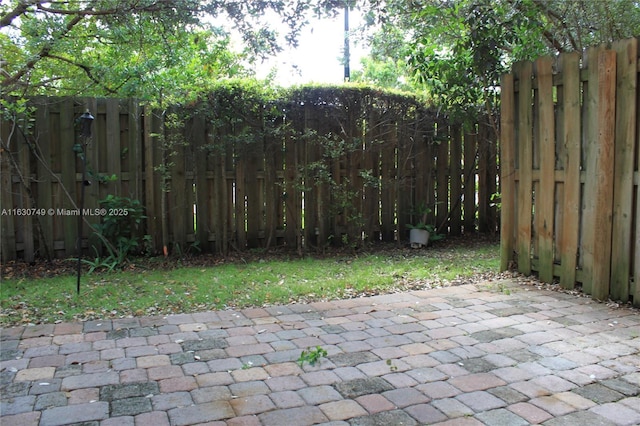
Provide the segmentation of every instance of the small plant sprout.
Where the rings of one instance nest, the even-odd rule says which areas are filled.
[[[398,367],[394,365],[392,360],[387,358],[386,363],[390,368],[390,371],[394,372],[398,370]]]
[[[305,362],[312,366],[319,362],[321,358],[327,356],[327,351],[319,346],[317,346],[313,349],[307,347],[307,350],[303,350],[300,356],[297,361],[302,368]]]

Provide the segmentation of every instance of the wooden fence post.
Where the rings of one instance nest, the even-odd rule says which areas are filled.
[[[604,300],[609,296],[610,284],[612,233],[612,218],[611,213],[613,202],[614,151],[615,129],[616,52],[612,51],[601,51],[598,56],[598,97],[599,101],[598,116],[598,123],[596,168],[594,171],[597,175],[595,194],[596,198],[594,228],[587,231],[594,233],[594,245],[593,284],[592,295],[597,299]]]
[[[515,107],[513,74],[503,74],[501,81],[501,110],[500,114],[501,122],[500,146],[501,172],[500,180],[501,188],[501,213],[500,222],[501,228],[500,267],[501,271],[507,270],[513,259],[514,249],[515,203],[516,194],[515,175],[515,119],[514,115]]]
[[[561,265],[560,282],[563,287],[569,289],[575,287],[577,258],[579,235],[580,195],[580,169],[581,163],[580,140],[580,124],[581,120],[580,111],[580,82],[579,53],[564,53],[560,56],[559,69],[563,77],[563,123],[562,134],[565,157],[563,162],[565,168],[564,172],[563,219],[559,237],[558,249],[561,253]]]
[[[517,243],[516,241],[518,270],[525,275],[531,274],[532,201],[532,177],[533,145],[532,88],[532,64],[528,62],[521,62],[514,67],[514,72],[518,80],[519,91],[518,96],[518,115],[517,119],[518,137],[517,141],[518,151],[518,157],[517,214]]]
[[[555,141],[554,118],[554,105],[552,79],[552,59],[548,57],[543,57],[536,60],[535,65],[538,87],[538,100],[537,104],[539,124],[537,128],[539,132],[538,136],[540,155],[540,183],[536,195],[536,199],[539,209],[535,215],[539,241],[538,251],[539,263],[539,276],[543,282],[553,282],[553,265],[554,261],[553,248],[555,189]]]
[[[613,213],[611,283],[610,295],[615,300],[628,301],[630,294],[629,288],[631,267],[632,243],[633,191],[634,160],[633,155],[636,138],[638,61],[638,40],[634,38],[613,43],[613,49],[617,54],[617,83],[615,95],[616,100],[615,113],[615,149],[613,195]],[[640,226],[637,222],[636,227]]]

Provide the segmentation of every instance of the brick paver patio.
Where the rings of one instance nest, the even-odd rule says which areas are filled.
[[[2,426],[50,426],[75,424],[87,426],[240,425],[452,425],[640,425],[640,313],[630,309],[613,309],[590,299],[507,282],[467,285],[338,301],[241,310],[6,328],[1,330],[0,390]],[[328,352],[317,365],[297,364],[302,350],[319,346]]]

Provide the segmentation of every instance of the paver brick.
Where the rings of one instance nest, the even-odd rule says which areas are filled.
[[[70,405],[62,407],[55,407],[42,411],[42,414],[39,425],[42,426],[59,426],[67,424],[103,420],[109,418],[109,404],[106,402],[97,402],[93,403]]]
[[[507,405],[504,401],[485,391],[476,391],[474,392],[469,392],[461,394],[455,397],[458,400],[475,411],[476,412],[480,412],[494,409],[504,407]]]
[[[251,381],[249,382],[243,382],[230,384],[228,387],[233,397],[244,397],[256,395],[263,395],[269,393],[269,388],[264,381]]]
[[[98,387],[102,386],[115,384],[119,383],[119,373],[112,371],[97,373],[85,374],[66,377],[62,380],[61,389],[62,391],[86,388]]]
[[[293,391],[283,391],[281,392],[273,392],[269,394],[269,396],[276,406],[277,408],[282,409],[289,408],[298,407],[302,406],[306,404],[304,400],[300,396],[297,392]]]
[[[194,403],[191,394],[188,392],[176,392],[172,393],[165,393],[151,396],[151,403],[154,411],[167,411],[174,408],[190,406]]]
[[[190,391],[197,388],[198,386],[194,377],[188,377],[184,377],[170,378],[159,381],[160,391],[164,393],[169,392],[167,393],[182,391]]]
[[[523,419],[527,421],[531,424],[541,424],[547,420],[553,417],[552,415],[538,407],[529,403],[523,402],[518,402],[520,403],[512,404],[506,408],[516,414]]]
[[[367,415],[367,411],[354,400],[340,400],[338,401],[334,401],[319,405],[319,407],[329,420],[344,420]]]
[[[134,416],[143,413],[152,411],[152,406],[150,397],[133,397],[129,398],[112,401],[110,405],[111,409],[111,416],[115,417],[122,416]]]
[[[276,408],[275,404],[272,401],[267,395],[255,395],[253,396],[241,397],[230,400],[229,402],[237,416],[254,415],[270,411]]]
[[[475,413],[471,408],[454,398],[444,398],[442,399],[433,400],[430,404],[448,417],[453,419],[458,418],[465,416],[471,416]]]
[[[352,419],[349,422],[350,426],[369,426],[392,425],[414,426],[418,424],[417,421],[404,411],[400,410],[395,410],[391,411],[385,411]]]
[[[417,390],[412,388],[398,388],[382,393],[382,395],[396,406],[396,407],[403,408],[410,405],[414,405],[429,402],[430,399],[425,395]]]
[[[470,392],[488,389],[505,385],[505,381],[494,375],[489,373],[478,373],[465,376],[450,378],[449,383],[464,392]]]
[[[200,423],[204,423],[227,418],[231,418],[234,416],[234,412],[230,404],[225,401],[215,401],[213,402],[205,403],[187,407],[176,408],[168,411],[170,421],[172,426],[181,426],[194,425]]]
[[[307,385],[299,377],[295,376],[282,376],[278,377],[270,378],[266,381],[267,386],[273,391],[298,390],[306,387]]]
[[[149,425],[158,426],[170,426],[169,419],[167,413],[163,411],[152,411],[154,412],[143,413],[135,416],[134,421],[135,426],[145,426]]]
[[[7,425],[16,426],[31,426],[38,425],[41,415],[41,411],[34,411],[13,415],[2,415],[1,421],[6,423]]]
[[[30,368],[23,370],[18,371],[15,377],[14,381],[33,381],[50,379],[54,377],[55,371],[55,367],[40,367],[38,368]]]
[[[286,425],[291,423],[292,419],[296,419],[296,426],[306,426],[313,425],[325,422],[329,420],[319,407],[305,406],[303,407],[297,407],[272,411],[260,414],[259,419],[263,425]]]
[[[12,398],[6,399],[6,398],[2,401],[0,401],[0,413],[3,415],[12,415],[30,411],[32,411],[36,400],[36,396],[32,395],[26,396],[20,396]]]
[[[537,406],[553,415],[554,417],[560,416],[576,411],[576,408],[569,404],[553,396],[542,396],[542,397],[531,399],[530,403]]]

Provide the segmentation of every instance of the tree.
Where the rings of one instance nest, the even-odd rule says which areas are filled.
[[[279,49],[280,39],[276,31],[259,18],[274,11],[289,28],[284,41],[294,44],[301,27],[305,24],[304,14],[311,11],[322,13],[335,9],[333,2],[326,0],[278,0],[245,2],[224,0],[104,0],[70,1],[12,0],[0,5],[0,86],[4,94],[22,95],[41,94],[69,94],[123,96],[144,96],[161,91],[169,93],[178,88],[180,98],[194,88],[203,88],[202,84],[220,77],[237,77],[251,74],[246,65]],[[210,22],[223,16],[226,23],[232,23],[242,36],[246,48],[237,54],[231,51],[229,34]]]
[[[507,71],[513,62],[571,50],[580,50],[590,45],[640,34],[640,3],[636,0],[609,0],[595,1],[571,0],[415,0],[408,2],[401,0],[372,0],[368,5],[369,22],[380,29],[371,39],[373,59],[371,66],[391,60],[407,63],[405,80],[425,89],[452,113],[468,116],[479,108],[483,110],[494,108],[500,76]]]

